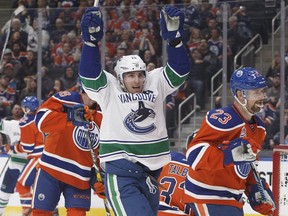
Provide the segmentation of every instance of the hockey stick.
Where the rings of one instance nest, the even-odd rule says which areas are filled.
[[[6,169],[11,158],[11,155],[9,155],[7,160],[6,161],[4,166],[0,174],[0,178],[1,178],[3,174]]]
[[[98,7],[99,1],[100,0],[95,0],[94,3],[93,7],[94,5],[94,7]]]
[[[90,151],[93,162],[93,165],[96,171],[96,177],[98,182],[103,182],[99,169],[97,165],[97,161],[95,153],[93,147],[92,142],[90,136],[89,127],[87,127],[86,135]],[[103,198],[106,214],[107,216],[111,216],[111,215],[108,202],[106,197],[104,200]]]
[[[11,29],[11,25],[14,17],[18,15],[22,12],[24,11],[25,7],[22,5],[21,5],[17,7],[12,14],[10,18],[10,21],[8,22],[8,26],[5,40],[2,51],[1,56],[0,63],[0,67],[2,67],[2,64],[4,56],[4,52],[7,46],[10,35]]]
[[[250,165],[251,168],[253,173],[254,178],[256,182],[257,187],[260,193],[261,198],[261,202],[266,203],[271,203],[273,207],[273,212],[276,208],[276,205],[274,201],[268,197],[267,196],[265,192],[265,190],[262,184],[262,180],[261,179],[256,165],[255,162],[251,162]],[[244,152],[247,153],[249,152],[248,149],[247,145],[244,145]],[[256,157],[256,154],[255,155]]]

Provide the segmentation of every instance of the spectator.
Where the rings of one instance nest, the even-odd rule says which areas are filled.
[[[148,72],[153,70],[157,67],[156,66],[153,62],[150,62],[148,63],[146,68]]]
[[[267,135],[265,145],[262,147],[265,147],[267,149],[273,149],[274,146],[280,144],[280,114],[279,110],[277,110],[275,119],[272,123],[267,132]],[[282,144],[288,144],[288,99],[286,95],[285,100],[285,108],[284,119],[285,117],[284,124],[284,142],[286,142]],[[286,94],[287,96],[287,91]]]
[[[13,88],[11,88],[9,87],[9,83],[10,79],[9,78],[6,74],[2,74],[0,77],[0,118],[3,118],[11,114],[11,110],[13,106],[16,101],[16,93]]]
[[[207,27],[208,20],[212,18],[215,18],[215,11],[213,11],[213,5],[211,3],[207,2],[202,2],[200,5],[200,19],[201,17],[200,24],[200,29],[203,29]]]
[[[215,18],[211,18],[207,20],[209,21],[208,22],[207,27],[201,30],[202,37],[207,40],[209,40],[211,37],[211,33],[212,29],[217,28],[218,28],[216,19]]]
[[[71,51],[70,52],[74,59],[74,63],[77,64],[79,63],[81,54],[82,44],[83,46],[80,35],[78,36],[74,33],[76,32],[70,31],[67,35],[69,39],[69,43]]]
[[[57,17],[63,20],[63,25],[66,30],[71,31],[75,22],[76,18],[75,17],[75,11],[74,13],[72,6],[73,8],[73,2],[71,1],[62,1],[61,6],[60,12]]]
[[[208,40],[207,43],[208,41],[209,50],[211,51],[217,56],[218,60],[222,62],[223,46],[223,42],[222,38],[220,34],[220,30],[218,28],[214,28],[212,29],[211,30],[211,36]]]
[[[28,43],[27,50],[31,50],[35,52],[39,51],[38,50],[38,20],[34,18],[32,26],[32,30],[28,35]],[[45,50],[48,49],[49,44],[50,36],[48,31],[44,29],[41,30],[42,36],[42,41],[41,48]]]
[[[268,101],[269,102],[265,103],[264,107],[258,115],[263,121],[264,122],[267,133],[266,136],[264,143],[262,144],[262,148],[265,149],[270,149],[274,147],[273,135],[269,133],[271,133],[271,128],[274,127],[274,122],[277,118],[277,111],[273,105]],[[278,111],[279,113],[279,110]]]
[[[25,49],[27,48],[27,44],[28,34],[27,32],[21,29],[21,23],[19,18],[13,18],[11,25],[10,34],[8,41],[9,41],[9,46],[12,47],[12,44],[15,42],[20,42],[21,46]],[[5,36],[6,38],[7,31],[7,27],[5,30],[5,25],[2,29],[2,32]]]
[[[190,52],[195,48],[197,48],[200,43],[200,42],[202,38],[201,32],[200,29],[196,28],[190,28],[190,34],[189,41],[187,43],[188,49],[189,47]]]
[[[37,87],[36,76],[26,76],[24,79],[25,86],[22,90],[19,96],[18,101],[20,102],[27,96],[37,96]]]
[[[12,48],[12,58],[15,59],[15,60],[20,62],[21,64],[21,66],[26,59],[26,50],[21,49],[21,45],[18,43],[13,43]]]
[[[76,79],[78,78],[77,73],[74,72],[74,68],[70,66],[69,66],[65,68],[65,72],[64,76],[60,78],[62,80],[63,84],[65,90],[69,90],[70,89],[74,86],[76,85],[78,80]]]
[[[129,30],[133,32],[135,32],[139,29],[139,25],[136,21],[131,15],[130,10],[130,8],[123,8],[123,10],[121,12],[122,16],[115,22],[113,26],[114,30],[114,31],[125,30],[123,29]]]
[[[228,44],[231,48],[231,50],[234,57],[240,49],[241,47],[240,38],[238,34],[238,20],[236,16],[231,16],[228,21],[228,36],[227,34],[228,40]]]
[[[19,78],[22,82],[26,76],[32,76],[37,74],[37,61],[35,55],[35,54],[32,50],[28,50],[27,53],[26,57],[26,61],[23,64],[19,74]]]
[[[36,7],[37,9],[32,10],[28,10],[28,12],[30,15],[31,19],[31,23],[34,23],[34,20],[39,16],[39,12],[42,12],[42,25],[44,30],[50,31],[52,26],[51,23],[54,23],[56,18],[55,18],[57,11],[57,10],[50,8],[52,7],[48,5],[48,3],[51,4],[52,2],[52,0],[37,0],[36,5],[37,3]]]
[[[233,56],[235,56],[246,43],[252,38],[252,34],[251,30],[247,27],[245,23],[238,23],[238,18],[235,16],[231,16],[228,21],[228,26],[229,24],[227,36],[228,38],[228,44],[231,48]]]
[[[56,50],[62,47],[64,43],[70,43],[70,39],[68,35],[68,33],[64,33],[66,34],[61,35],[61,41],[59,43],[55,44],[52,46],[50,46],[51,50],[50,49],[51,53],[51,58],[54,58],[57,54],[56,52],[58,51]]]
[[[114,36],[113,31],[109,30],[107,30],[105,34],[106,39],[105,43],[107,52],[106,55],[107,56],[111,58],[116,55],[116,49],[117,49]]]
[[[280,73],[276,72],[274,72],[271,76],[271,80],[272,86],[268,88],[267,96],[268,98],[269,103],[271,104],[274,109],[276,109],[280,107],[280,100],[279,102],[280,96]]]
[[[153,39],[148,28],[143,28],[142,31],[142,33],[139,40],[140,40],[139,49],[139,55],[142,59],[144,58],[144,54],[146,50],[149,50],[152,56],[156,57],[155,54],[156,54],[155,49],[153,45]]]
[[[265,77],[266,77],[268,87],[272,86],[272,79],[274,74],[280,74],[281,60],[281,56],[279,52],[275,52],[274,58],[271,65],[270,65],[268,69]],[[287,81],[288,71],[288,66],[286,63],[285,68],[285,81]]]
[[[88,3],[87,0],[79,0],[79,2],[78,0],[79,4],[76,11],[75,12],[75,19],[78,21],[80,21],[81,18],[84,13],[85,9],[88,7]]]
[[[70,43],[66,42],[67,43],[64,43],[62,47],[59,47],[56,51],[56,56],[54,58],[54,65],[64,67],[71,66],[73,65],[75,61],[73,56],[71,52],[71,50]]]
[[[42,98],[44,99],[48,98],[48,94],[50,93],[51,89],[53,89],[54,83],[51,77],[48,76],[49,72],[47,67],[43,66],[42,66],[40,70],[42,79]]]
[[[20,62],[14,59],[12,55],[12,50],[10,48],[6,48],[4,51],[3,59],[1,67],[1,69],[3,69],[5,64],[10,63],[12,64],[14,69],[14,73],[17,74],[19,71],[20,66],[21,66]],[[1,73],[3,72],[2,70]]]
[[[53,88],[48,94],[46,99],[47,99],[53,95],[61,91],[64,91],[65,90],[64,85],[62,79],[61,79],[58,78],[54,80],[54,84]]]
[[[143,54],[143,60],[145,63],[146,64],[150,63],[151,62],[155,64],[156,66],[157,64],[157,59],[155,53],[154,56],[150,50],[145,50]]]
[[[190,27],[199,28],[200,26],[201,19],[200,14],[200,8],[198,3],[197,0],[185,0],[183,6],[185,8],[183,8],[185,15],[185,23],[188,27],[189,29]]]
[[[19,91],[20,88],[21,90],[21,83],[20,83],[21,81],[14,76],[16,75],[13,68],[14,67],[13,64],[9,63],[7,63],[6,65],[5,63],[3,74],[6,75],[9,80],[9,88],[12,88],[15,92]]]
[[[62,39],[62,35],[69,33],[67,32],[69,31],[64,28],[64,23],[62,19],[61,18],[57,18],[55,22],[55,29],[51,31],[50,36],[50,46],[52,47],[57,44],[60,43],[61,39]]]
[[[238,10],[231,16],[236,16],[238,21],[238,23],[244,23],[250,30],[251,28],[251,18],[252,17],[248,16],[246,9],[246,7],[244,6],[239,6]]]
[[[209,92],[210,90],[211,92],[211,83],[210,81],[213,75],[217,73],[217,72],[220,68],[222,66],[219,59],[217,58],[216,54],[212,52],[209,48],[207,41],[204,39],[202,39],[199,44],[198,48],[203,58],[203,61],[209,62],[210,63],[206,70],[206,73],[205,78],[206,82],[205,84]],[[215,79],[214,85],[214,89],[215,89],[219,86],[221,81],[221,77]]]
[[[191,67],[190,72],[186,81],[187,83],[187,88],[185,89],[186,95],[187,96],[188,96],[193,93],[195,93],[197,102],[196,109],[198,110],[205,109],[205,76],[207,68],[210,64],[209,62],[203,60],[203,58],[201,54],[197,48],[196,48],[192,50],[191,55]]]
[[[5,120],[19,120],[23,117],[23,113],[24,114],[22,109],[20,105],[17,103],[16,102],[13,106],[12,111],[11,109],[11,114],[5,117]]]

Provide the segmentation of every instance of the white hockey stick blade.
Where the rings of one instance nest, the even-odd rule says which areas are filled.
[[[14,16],[16,16],[23,12],[25,9],[26,8],[22,5],[18,6],[20,7],[17,7],[13,13],[14,13]]]

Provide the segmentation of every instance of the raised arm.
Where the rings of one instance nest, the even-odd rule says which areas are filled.
[[[169,69],[176,73],[180,79],[177,79],[170,77],[171,80],[174,80],[174,86],[181,84],[188,74],[190,70],[190,62],[188,57],[187,52],[182,42],[182,37],[184,37],[184,12],[179,9],[175,7],[169,6],[165,6],[161,11],[160,17],[161,35],[163,39],[168,41],[167,49],[168,57],[168,61],[166,71],[169,78],[169,74]],[[179,82],[176,81],[179,80]]]
[[[101,11],[98,7],[92,7],[87,9],[83,15],[81,22],[82,40],[84,41],[84,45],[82,51],[79,67],[79,74],[84,85],[88,87],[89,86],[89,80],[93,79],[93,81],[98,79],[101,72],[101,67],[99,50],[98,43],[102,38],[104,33],[103,32],[103,23]]]

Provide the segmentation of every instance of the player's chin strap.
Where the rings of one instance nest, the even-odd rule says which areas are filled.
[[[237,97],[238,96],[234,96],[235,100],[239,103],[246,112],[248,115],[252,117],[254,114],[255,113],[252,113],[248,110],[246,106],[247,105],[247,101],[246,97],[245,100],[244,104],[241,102],[240,101]]]
[[[29,112],[30,114],[30,109],[26,107],[23,109],[24,114],[25,118],[28,114]]]
[[[128,93],[128,91],[123,82],[123,79],[122,81],[120,77],[119,77],[117,78],[120,86],[123,91]]]

